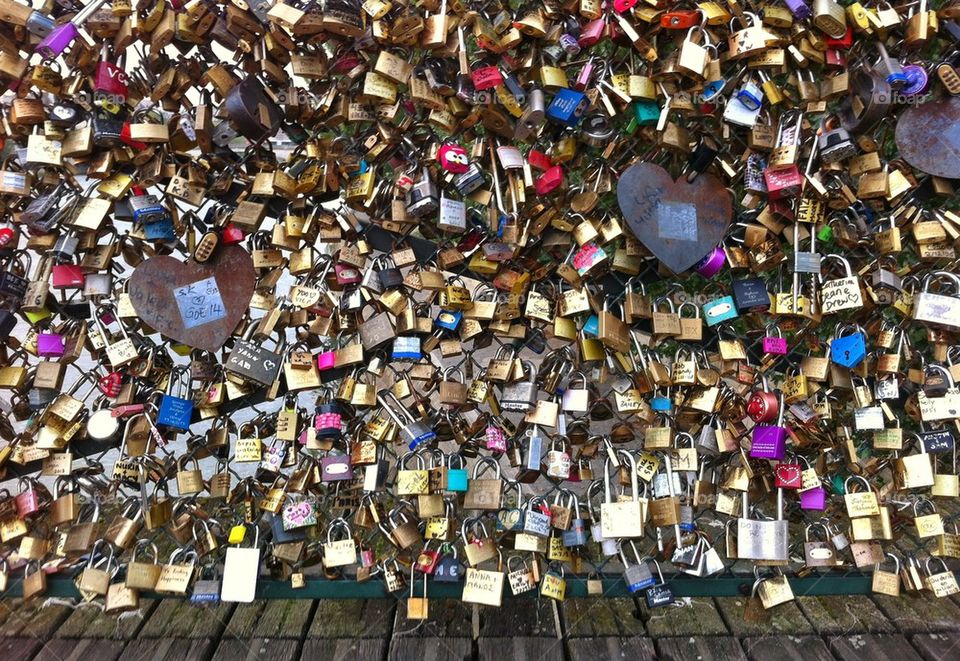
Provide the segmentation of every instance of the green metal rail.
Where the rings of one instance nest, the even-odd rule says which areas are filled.
[[[262,580],[257,585],[257,599],[377,599],[390,597],[382,581],[373,579],[361,583],[351,580],[330,580],[319,578],[307,578],[305,588],[293,589],[288,581]],[[754,579],[752,575],[706,578],[679,576],[667,579],[676,597],[721,597],[748,595]],[[795,595],[799,596],[865,594],[871,593],[871,577],[867,575],[846,575],[825,573],[801,578],[790,578],[789,582]],[[50,578],[44,597],[79,598],[79,592],[71,578]],[[460,599],[463,583],[441,583],[430,580],[426,591],[430,598]],[[619,578],[603,578],[603,597],[629,597],[625,583]],[[566,597],[587,597],[586,576],[567,576]],[[22,580],[11,581],[9,588],[1,595],[5,598],[18,597],[22,595]],[[144,592],[140,595],[145,598],[183,598],[179,596]],[[538,595],[538,590],[533,590],[521,596],[529,597]],[[504,598],[510,598],[509,589],[505,586]],[[404,589],[399,595],[407,594]]]

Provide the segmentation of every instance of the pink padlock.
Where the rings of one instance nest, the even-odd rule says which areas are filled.
[[[507,451],[507,440],[504,431],[495,425],[487,425],[485,432],[486,448],[488,450],[501,453]]]
[[[556,190],[564,184],[564,173],[561,166],[557,165],[550,168],[537,178],[535,182],[535,188],[537,195],[547,195]]]
[[[361,566],[366,567],[372,567],[375,563],[375,556],[373,550],[369,548],[365,548],[361,545],[360,552],[360,560]]]
[[[603,36],[606,24],[605,18],[598,18],[586,24],[582,29],[578,39],[578,44],[583,48],[587,48],[591,47],[599,42]]]
[[[335,362],[336,352],[331,350],[318,354],[317,359],[318,370],[320,371],[332,369],[335,367]]]
[[[63,356],[65,349],[64,341],[62,336],[56,333],[40,332],[37,337],[37,353],[40,357],[47,358],[57,358]]]
[[[40,495],[35,482],[28,478],[20,478],[18,485],[20,488],[20,492],[15,498],[15,503],[19,518],[24,519],[40,510]]]
[[[341,285],[355,284],[361,282],[362,277],[360,270],[351,265],[339,263],[334,266],[336,279],[337,283]]]
[[[772,328],[776,335],[767,335],[763,338],[762,345],[764,353],[774,355],[786,355],[788,347],[786,339],[782,337],[779,327],[774,325]],[[767,331],[770,332],[770,327]]]

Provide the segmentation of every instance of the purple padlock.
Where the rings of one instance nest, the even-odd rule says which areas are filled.
[[[785,3],[790,11],[797,20],[805,20],[811,16],[811,8],[802,0],[785,0]]]
[[[785,427],[779,426],[758,425],[753,429],[752,440],[752,445],[750,453],[750,458],[782,460],[785,456],[787,431]]]
[[[334,455],[321,458],[321,467],[322,481],[327,482],[339,481],[352,479],[352,467],[349,455]]]
[[[694,266],[696,272],[706,278],[711,278],[718,274],[726,264],[726,254],[720,245],[716,247]]]
[[[50,333],[40,332],[37,337],[37,355],[44,358],[57,358],[63,356],[65,349],[64,341],[62,336],[56,333]]]
[[[821,511],[825,510],[826,504],[826,490],[822,487],[818,486],[811,489],[800,492],[800,503],[801,509],[808,510],[816,510]]]
[[[67,23],[57,26],[45,37],[40,42],[34,50],[45,60],[53,60],[60,56],[73,42],[79,35],[78,26],[82,24],[98,10],[101,6],[105,4],[107,0],[93,0],[81,10]]]
[[[779,412],[775,425],[758,425],[753,428],[750,454],[751,458],[781,460],[785,458],[787,430],[783,423],[785,405],[783,392],[778,392]]]
[[[920,94],[926,91],[929,83],[929,76],[925,68],[919,65],[913,64],[906,64],[902,66],[902,70],[907,79],[905,87],[901,91],[903,95],[910,96]]]

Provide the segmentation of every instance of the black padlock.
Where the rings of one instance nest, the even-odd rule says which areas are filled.
[[[97,147],[106,148],[116,147],[122,145],[121,136],[124,123],[116,119],[105,116],[102,114],[98,114],[93,117],[92,125],[94,142]]]
[[[770,306],[770,296],[763,278],[749,278],[747,279],[733,281],[733,294],[736,306],[741,313],[750,312],[767,311]]]
[[[693,182],[699,174],[703,173],[714,161],[719,153],[719,146],[715,140],[711,137],[706,135],[700,135],[696,145],[688,158],[687,166],[688,170],[687,177],[688,182]]]

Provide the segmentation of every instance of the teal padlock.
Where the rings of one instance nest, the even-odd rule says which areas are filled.
[[[634,114],[638,125],[643,126],[647,126],[656,125],[659,119],[661,110],[654,100],[640,99],[634,103]]]

